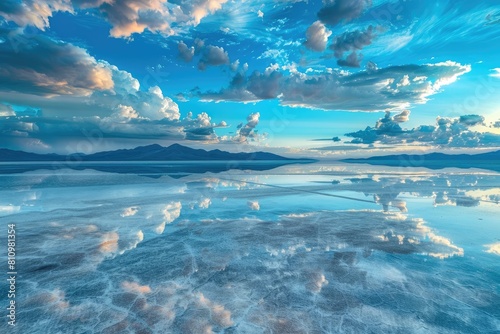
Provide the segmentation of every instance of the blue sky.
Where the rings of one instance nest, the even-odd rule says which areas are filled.
[[[461,150],[491,149],[500,147],[500,107],[498,99],[500,88],[500,6],[497,1],[336,0],[316,1],[284,0],[256,1],[202,0],[189,1],[139,0],[55,0],[27,1],[7,0],[0,5],[0,146],[38,152],[72,153],[76,151],[90,152],[157,143],[165,145],[175,142],[194,147],[219,148],[233,151],[263,149],[282,153],[321,156],[355,153],[365,155],[391,151]]]

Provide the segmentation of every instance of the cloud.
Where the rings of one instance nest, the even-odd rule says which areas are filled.
[[[491,70],[494,72],[489,75],[489,76],[497,78],[500,78],[500,68],[495,68]]]
[[[0,103],[0,117],[4,117],[15,116],[16,114],[13,109],[10,105],[5,105],[7,104]]]
[[[364,130],[359,131],[346,134],[346,136],[356,138],[350,142],[355,143],[371,144],[375,143],[388,144],[407,144],[411,143],[423,145],[429,145],[443,147],[466,147],[489,146],[500,146],[500,136],[492,133],[473,131],[471,127],[484,123],[484,118],[479,115],[467,115],[456,118],[448,118],[438,117],[436,120],[436,125],[422,125],[409,130],[401,128],[400,123],[408,120],[409,112],[410,111],[406,110],[395,116],[391,116],[390,112],[386,112],[385,118],[379,119],[374,127],[368,127]]]
[[[72,139],[87,138],[90,133],[103,139],[116,138],[196,140],[203,141],[218,141],[214,128],[228,126],[224,121],[211,124],[209,115],[202,113],[193,119],[192,114],[181,120],[178,105],[170,98],[163,95],[162,90],[157,86],[150,87],[146,90],[141,89],[139,81],[128,72],[106,62],[96,59],[89,55],[85,49],[43,36],[37,36],[29,38],[23,36],[14,43],[1,43],[0,48],[4,53],[0,60],[0,99],[6,103],[0,104],[0,116],[10,116],[0,124],[0,133],[7,147],[27,146],[37,150],[47,150],[54,145],[61,147],[63,138],[67,145]],[[211,50],[211,45],[205,48],[201,40],[195,40],[196,49]],[[10,104],[27,107],[25,111],[14,111]],[[208,55],[205,60],[210,64],[216,64],[218,60]],[[7,30],[1,30],[3,36],[11,36]]]
[[[257,133],[255,129],[259,122],[260,115],[259,111],[251,114],[247,117],[247,123],[243,125],[244,124],[239,125],[235,136],[231,140],[242,143],[258,139]]]
[[[403,110],[402,112],[392,117],[392,119],[394,122],[401,123],[406,122],[409,120],[410,110]]]
[[[317,14],[319,19],[324,23],[330,25],[335,25],[343,21],[346,22],[358,17],[362,14],[365,8],[371,6],[371,0],[323,0],[324,5]]]
[[[304,44],[306,47],[314,51],[320,52],[325,50],[328,39],[332,32],[325,27],[320,21],[316,21],[307,29],[306,34],[306,40]]]
[[[230,65],[230,69],[233,71],[236,71],[239,65],[239,60],[235,61],[234,63],[230,64],[229,56],[227,52],[222,47],[211,45],[205,45],[204,41],[197,38],[194,42],[194,46],[189,47],[182,41],[178,43],[179,56],[183,61],[187,62],[191,62],[194,56],[198,54],[202,54],[198,62],[198,69],[203,71],[209,66],[213,66]]]
[[[482,116],[480,115],[464,115],[459,117],[459,122],[468,126],[480,125],[484,125],[484,120],[486,119]]]
[[[162,0],[36,0],[22,2],[10,1],[0,3],[0,14],[8,21],[12,21],[20,27],[33,26],[41,30],[48,28],[50,24],[49,19],[55,12],[63,12],[76,13],[80,11],[90,12],[95,15],[99,15],[111,25],[110,36],[120,38],[127,38],[136,33],[142,33],[147,30],[167,36],[174,35],[178,30],[198,25],[203,18],[218,11],[227,0],[210,0],[178,1],[174,3]]]
[[[114,86],[111,71],[106,62],[98,61],[87,53],[84,49],[71,44],[51,39],[45,36],[37,35],[28,38],[13,30],[0,29],[0,36],[8,41],[0,44],[0,51],[2,55],[0,59],[0,90],[7,91],[17,91],[26,94],[32,94],[44,96],[67,95],[87,96],[97,90],[112,90]]]
[[[353,52],[349,54],[346,58],[347,59],[340,59],[336,62],[339,66],[348,67],[359,68],[361,62],[363,58],[362,54],[356,54],[353,50]]]
[[[365,70],[354,73],[342,71],[326,71],[322,73],[302,73],[293,68],[288,68],[288,73],[275,64],[269,67],[262,73],[256,70],[249,76],[241,70],[232,79],[228,87],[216,92],[200,93],[201,101],[225,101],[254,102],[270,99],[278,99],[282,105],[328,110],[367,111],[372,111],[405,109],[412,104],[423,104],[427,102],[428,97],[439,92],[441,88],[454,82],[462,75],[472,70],[470,65],[463,65],[450,61],[433,64],[392,66],[384,68],[378,68],[372,64]]]
[[[147,29],[153,32],[160,32],[165,35],[173,35],[175,31],[170,27],[170,23],[176,21],[176,16],[181,15],[182,11],[171,10],[163,4],[166,2],[162,0],[116,0],[112,2],[104,2],[99,6],[99,10],[111,25],[110,35],[114,37],[128,37],[135,33],[142,33]]]
[[[194,47],[187,48],[189,47],[182,41],[178,42],[179,57],[186,62],[190,62],[193,58],[195,51]]]
[[[218,66],[222,65],[229,64],[229,57],[227,52],[221,47],[210,45],[208,45],[203,51],[202,55],[198,63],[198,69],[205,70],[209,66]]]
[[[205,141],[211,141],[213,142],[218,140],[218,137],[215,133],[214,129],[227,127],[226,122],[222,121],[217,124],[211,122],[211,118],[206,112],[199,113],[195,119],[190,111],[182,121],[182,126],[184,127],[184,131],[186,135],[186,139],[190,140]]]
[[[376,37],[375,30],[380,30],[380,27],[377,28],[371,25],[365,30],[359,30],[349,31],[335,37],[335,38],[332,44],[329,48],[334,51],[334,56],[339,59],[338,64],[341,66],[360,67],[361,55],[356,55],[356,51],[361,50],[366,46],[371,44],[373,39]],[[344,53],[348,52],[351,51],[350,55],[344,60],[342,60]]]
[[[221,9],[223,4],[227,2],[227,0],[196,0],[192,2],[192,6],[189,11],[190,15],[192,18],[191,24],[198,25],[203,18]],[[190,4],[190,1],[185,2]]]
[[[364,47],[371,44],[372,41],[376,36],[374,32],[375,28],[371,25],[365,30],[358,30],[346,32],[340,35],[336,36],[333,43],[329,48],[334,51],[334,55],[338,58],[342,58],[344,53],[350,51],[360,50]]]
[[[71,12],[74,10],[71,2],[62,0],[51,0],[29,1],[22,2],[18,1],[8,1],[2,1],[0,5],[0,15],[4,17],[8,21],[15,22],[18,26],[23,27],[30,25],[34,26],[42,30],[49,26],[49,19],[54,12],[60,11]]]

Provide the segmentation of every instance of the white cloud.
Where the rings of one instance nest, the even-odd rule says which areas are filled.
[[[269,99],[279,99],[282,105],[329,110],[376,111],[385,110],[404,109],[413,104],[425,104],[429,97],[439,92],[441,88],[454,82],[462,75],[470,71],[470,66],[448,61],[436,64],[392,66],[385,68],[378,68],[371,66],[365,70],[355,73],[336,71],[328,71],[321,73],[302,73],[291,67],[288,74],[274,67],[270,67],[263,73],[255,71],[249,76],[242,72],[236,74],[228,87],[217,92],[208,92],[200,94],[203,101],[229,101],[254,102]],[[424,76],[428,77],[426,81],[413,80]],[[404,80],[407,76],[409,80],[409,84]],[[402,82],[406,84],[397,86]]]
[[[333,33],[324,26],[320,21],[316,21],[307,29],[306,34],[306,40],[304,44],[306,47],[314,51],[320,52],[326,50],[326,45],[328,41],[328,37]]]
[[[492,69],[493,74],[492,72],[490,75],[491,77],[500,78],[500,68],[496,68]]]
[[[481,132],[470,129],[475,126],[484,124],[484,117],[479,115],[465,115],[455,118],[449,118],[437,117],[435,125],[422,125],[412,129],[405,129],[401,128],[400,123],[407,121],[410,113],[407,109],[403,111],[399,115],[391,116],[390,112],[386,112],[385,117],[377,121],[376,125],[359,131],[346,134],[346,136],[355,138],[351,143],[357,143],[370,144],[374,143],[389,144],[393,145],[400,144],[406,145],[412,143],[420,145],[429,145],[443,147],[466,147],[489,146],[500,146],[500,136],[492,133]]]

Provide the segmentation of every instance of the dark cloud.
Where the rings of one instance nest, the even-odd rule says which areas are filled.
[[[484,121],[485,119],[483,116],[479,115],[464,115],[459,117],[459,122],[468,126],[480,125],[484,125]]]
[[[336,36],[332,44],[329,48],[334,51],[334,55],[338,58],[342,58],[345,52],[360,50],[364,48],[365,46],[370,45],[372,41],[376,36],[375,31],[377,29],[370,25],[366,30],[358,30],[346,32],[340,35]]]
[[[1,29],[0,37],[7,41],[0,44],[0,90],[7,91],[16,91],[24,93],[47,96],[60,95],[88,95],[97,90],[112,90],[114,86],[111,70],[107,67],[107,63],[98,61],[88,54],[86,50],[68,43],[53,40],[45,36],[35,35],[28,37],[19,35],[18,31]]]
[[[208,45],[203,51],[200,59],[198,63],[198,69],[205,70],[209,66],[217,66],[229,64],[229,57],[227,52],[221,47],[210,45]]]
[[[385,117],[379,120],[374,127],[367,127],[366,129],[351,133],[346,134],[346,136],[356,138],[350,143],[374,144],[372,143],[391,144],[406,144],[427,145],[443,147],[457,147],[500,146],[500,135],[475,131],[470,128],[476,125],[483,124],[484,118],[479,115],[467,115],[456,118],[448,118],[438,117],[436,120],[436,125],[422,125],[412,129],[403,129],[399,124],[408,119],[409,111],[404,111],[396,116],[391,116],[390,112],[386,113]]]
[[[332,44],[329,48],[334,51],[334,55],[338,60],[338,65],[352,67],[360,67],[360,62],[362,58],[361,54],[357,55],[356,52],[363,49],[366,46],[371,44],[373,39],[377,36],[376,31],[381,31],[380,27],[375,27],[370,25],[366,30],[358,30],[346,32],[340,35],[336,36]],[[342,59],[345,52],[351,52],[346,59]]]
[[[435,64],[391,66],[379,69],[373,65],[365,70],[354,73],[347,73],[340,71],[329,71],[318,74],[301,73],[294,69],[290,70],[288,74],[280,69],[277,65],[267,68],[263,73],[256,71],[248,76],[241,71],[236,74],[231,81],[229,87],[216,92],[208,92],[200,94],[201,99],[207,101],[231,101],[250,102],[278,98],[283,105],[306,107],[327,110],[346,110],[375,111],[391,109],[402,109],[411,104],[422,104],[426,102],[428,97],[438,92],[444,86],[452,83],[460,76],[470,71],[470,66],[449,61]]]
[[[200,39],[196,38],[194,41],[194,46],[189,47],[182,41],[178,43],[179,56],[183,61],[187,62],[191,62],[194,56],[201,54],[201,56],[198,62],[198,69],[203,71],[209,66],[215,66],[228,65],[232,71],[236,71],[239,65],[239,60],[235,61],[231,65],[228,53],[224,49],[224,48],[212,45],[205,45],[204,41]]]
[[[193,59],[195,50],[194,47],[190,47],[190,48],[182,41],[181,40],[178,44],[179,57],[186,62],[190,62]]]
[[[353,52],[349,54],[346,58],[347,59],[340,59],[336,62],[339,66],[348,67],[359,68],[361,62],[363,58],[362,54],[356,54],[353,50]]]
[[[363,12],[365,8],[371,6],[371,0],[325,0],[323,6],[318,13],[318,18],[324,23],[330,25],[335,25],[343,21],[349,21],[360,16]]]

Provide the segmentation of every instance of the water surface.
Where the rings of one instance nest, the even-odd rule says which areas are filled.
[[[496,333],[500,327],[500,224],[500,174],[481,170],[448,169],[439,171],[359,165],[317,163],[308,165],[290,165],[263,171],[230,170],[217,173],[185,174],[151,173],[111,173],[86,169],[41,170],[0,175],[0,218],[3,224],[16,223],[18,236],[17,329],[19,333],[450,333]],[[2,292],[2,305],[8,300]],[[8,289],[3,281],[1,291]]]

